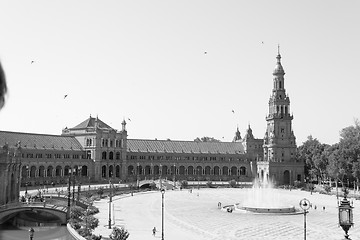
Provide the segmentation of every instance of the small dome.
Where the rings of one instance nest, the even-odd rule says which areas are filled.
[[[285,74],[285,73],[280,61],[281,57],[279,53],[276,58],[277,58],[277,62],[275,68],[273,72],[273,75],[281,74]]]

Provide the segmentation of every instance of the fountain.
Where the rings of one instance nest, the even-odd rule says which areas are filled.
[[[248,190],[247,194],[247,198],[241,203],[237,203],[233,205],[224,206],[223,209],[229,212],[247,212],[273,214],[296,214],[297,212],[294,206],[284,205],[277,190],[273,188],[273,184],[269,181],[264,181],[260,182],[257,178],[254,182],[252,188]]]

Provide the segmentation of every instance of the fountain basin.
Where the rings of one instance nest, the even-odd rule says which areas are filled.
[[[242,206],[238,203],[237,203],[233,205],[227,205],[222,208],[222,210],[230,213],[234,212],[235,213],[247,213],[245,212],[264,214],[289,214],[289,215],[302,213],[293,206],[272,207],[248,206]]]

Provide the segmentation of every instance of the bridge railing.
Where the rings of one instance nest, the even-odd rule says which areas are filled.
[[[44,202],[20,202],[18,203],[12,203],[0,206],[0,212],[5,210],[10,209],[22,207],[40,207],[52,209],[58,209],[65,212],[67,211],[67,206],[63,205],[59,205],[51,204]]]

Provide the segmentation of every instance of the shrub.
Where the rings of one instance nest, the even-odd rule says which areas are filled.
[[[150,185],[151,190],[157,189],[156,188],[156,184],[153,182],[151,182]]]
[[[91,215],[87,216],[84,219],[83,223],[86,223],[87,221],[87,226],[91,229],[95,229],[98,225],[99,221],[98,219]]]
[[[126,240],[129,236],[129,235],[128,231],[123,228],[114,227],[112,232],[109,236],[111,240]]]
[[[332,188],[331,186],[327,185],[326,186],[325,184],[324,189],[326,193],[330,193]]]
[[[73,229],[77,230],[81,228],[81,225],[79,220],[75,219],[71,219],[70,218],[69,223]]]
[[[236,188],[237,184],[237,183],[234,179],[230,181],[229,182],[230,187],[235,188]]]
[[[213,181],[208,181],[206,184],[207,187],[210,188],[214,188],[215,187],[213,183],[211,182]]]
[[[104,192],[104,191],[103,187],[101,187],[97,190],[97,194],[98,194],[101,199],[102,197],[102,196]]]
[[[88,213],[89,215],[93,215],[99,213],[99,209],[98,208],[93,206],[89,206],[88,209]]]
[[[188,186],[188,182],[186,180],[182,180],[181,183],[181,187],[183,188],[187,188]]]
[[[70,218],[73,219],[77,219],[77,220],[83,217],[85,212],[84,209],[78,206],[72,206],[70,209]]]

